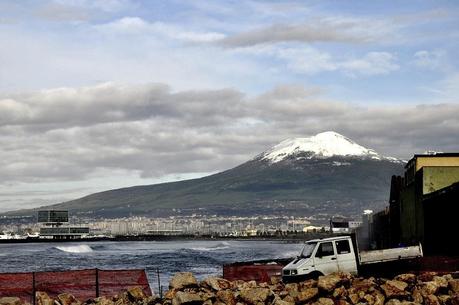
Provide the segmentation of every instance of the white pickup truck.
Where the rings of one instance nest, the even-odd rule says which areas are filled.
[[[310,240],[306,242],[299,256],[282,269],[282,277],[284,282],[294,282],[340,271],[355,274],[363,267],[378,263],[391,262],[418,258],[423,256],[421,245],[408,247],[369,251],[359,251],[357,245],[351,236],[340,236],[330,238]]]

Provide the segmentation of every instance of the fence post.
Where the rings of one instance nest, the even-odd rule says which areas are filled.
[[[162,289],[161,285],[160,278],[159,268],[157,268],[157,274],[158,288],[158,292],[160,295],[161,300],[162,298]]]
[[[99,269],[97,268],[95,269],[96,273],[96,298],[100,297],[99,296]]]
[[[35,272],[32,272],[32,297],[33,305],[36,305],[36,296],[35,279]]]

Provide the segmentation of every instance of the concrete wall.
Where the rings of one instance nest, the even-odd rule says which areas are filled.
[[[456,182],[459,182],[459,166],[434,166],[436,167],[427,166],[422,169],[423,173],[423,182],[422,191],[423,195],[425,195],[446,187],[451,185]]]
[[[416,160],[416,171],[417,171],[423,167],[428,166],[448,166],[450,167],[459,166],[459,157],[457,156],[452,156],[448,157],[444,156],[442,157],[428,156],[418,156]]]
[[[401,239],[402,244],[406,244],[415,239],[416,235],[416,220],[415,197],[415,187],[414,183],[405,188],[401,194],[400,199],[400,219]]]

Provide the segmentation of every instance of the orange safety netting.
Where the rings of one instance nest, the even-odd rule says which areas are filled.
[[[42,291],[54,297],[61,293],[70,293],[80,300],[85,300],[99,296],[113,296],[125,289],[136,286],[141,286],[146,295],[152,295],[146,274],[144,270],[107,270],[91,269],[88,270],[26,273],[10,273],[0,274],[0,297],[9,296],[16,296],[27,302],[33,303],[33,299],[34,291]]]
[[[16,296],[22,299],[23,301],[32,302],[33,290],[33,277],[32,273],[5,273],[0,275],[0,297]]]

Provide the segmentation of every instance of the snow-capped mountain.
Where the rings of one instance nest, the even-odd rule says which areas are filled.
[[[312,158],[348,157],[352,157],[367,158],[377,160],[396,160],[395,158],[382,156],[373,150],[364,147],[358,144],[346,137],[333,131],[329,131],[305,138],[293,138],[285,140],[256,157],[256,158],[268,161],[272,163],[276,163],[290,157],[305,158],[311,159]]]
[[[67,209],[74,213],[88,214],[105,217],[123,217],[127,215],[147,215],[151,216],[166,215],[175,215],[179,209],[182,213],[205,213],[231,215],[302,215],[309,216],[320,215],[325,222],[329,215],[358,215],[365,209],[379,210],[386,206],[389,195],[391,176],[403,173],[403,161],[381,156],[373,150],[366,148],[335,132],[324,132],[312,137],[286,140],[246,162],[234,168],[212,175],[197,179],[152,185],[130,187],[92,194],[85,197],[52,206],[55,209]]]

